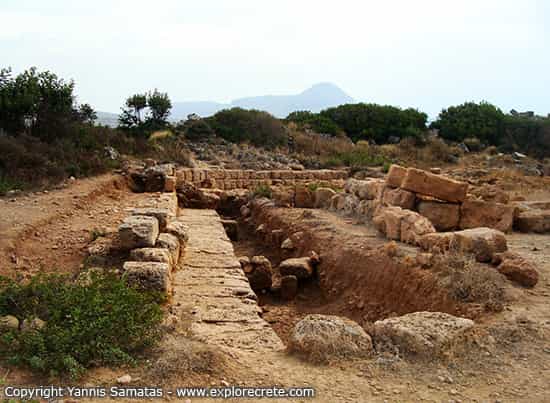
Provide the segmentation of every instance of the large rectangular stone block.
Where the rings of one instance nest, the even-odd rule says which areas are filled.
[[[409,167],[401,185],[401,188],[417,193],[431,196],[446,201],[459,203],[465,201],[468,189],[468,183],[457,181],[443,176],[434,174],[421,170]]]
[[[130,261],[124,263],[123,268],[128,284],[143,290],[158,291],[168,294],[171,292],[171,274],[170,265],[166,263],[154,262],[138,262]]]
[[[390,168],[386,177],[386,182],[387,186],[396,188],[400,187],[407,172],[407,169],[398,165],[392,164]]]
[[[516,206],[502,204],[477,200],[467,200],[461,205],[460,212],[460,229],[466,229],[484,227],[493,228],[505,232],[509,232],[512,230]]]
[[[126,218],[123,223],[119,227],[119,236],[122,248],[129,249],[154,246],[159,234],[159,223],[156,217],[133,215]]]
[[[460,215],[460,205],[458,204],[437,202],[437,201],[422,200],[418,203],[417,210],[422,216],[427,217],[438,231],[447,231],[456,229],[459,223]]]

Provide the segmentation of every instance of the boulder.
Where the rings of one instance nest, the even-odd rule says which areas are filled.
[[[412,192],[430,196],[446,201],[458,203],[463,202],[466,198],[468,187],[468,183],[458,181],[439,175],[434,174],[421,170],[413,168],[409,168],[400,187]]]
[[[263,256],[255,256],[250,259],[250,264],[249,269],[244,270],[247,277],[249,281],[251,288],[255,291],[259,291],[265,289],[269,289],[272,284],[272,277],[273,273],[271,264],[269,260]]]
[[[456,229],[459,223],[460,215],[460,205],[435,201],[421,200],[417,207],[418,212],[423,216],[429,219],[430,221],[438,231],[447,231]]]
[[[379,200],[361,200],[356,207],[356,214],[362,221],[366,222],[371,220],[377,207],[381,205]]]
[[[294,204],[294,192],[288,189],[280,188],[274,188],[272,192],[272,197],[274,202],[277,207],[292,207]]]
[[[452,240],[454,236],[454,232],[443,232],[441,233],[432,233],[421,236],[419,240],[419,245],[423,250],[433,252],[443,252],[449,250],[450,245]]]
[[[139,248],[131,251],[130,255],[130,259],[134,261],[141,262],[155,262],[166,263],[171,265],[173,260],[172,257],[167,249],[155,248]]]
[[[177,237],[179,241],[179,242],[183,244],[187,242],[188,238],[188,233],[189,229],[188,228],[183,222],[179,221],[175,220],[177,221],[173,221],[166,226],[165,232],[173,235]]]
[[[175,192],[176,188],[176,183],[177,181],[175,176],[167,176],[165,177],[164,186],[164,192]]]
[[[515,217],[514,226],[518,231],[525,232],[546,233],[550,232],[550,209],[548,210],[528,210],[521,212]]]
[[[4,330],[8,331],[11,330],[18,330],[19,328],[19,320],[14,316],[10,315],[0,316],[0,330]]]
[[[315,190],[314,197],[314,207],[317,208],[327,208],[330,206],[330,202],[331,198],[337,193],[332,189],[324,187],[320,187]]]
[[[281,262],[279,268],[281,275],[293,275],[300,279],[309,278],[313,273],[314,267],[309,257],[303,257],[299,258],[293,258],[287,259]]]
[[[510,280],[526,287],[533,287],[537,284],[539,276],[537,268],[535,264],[516,253],[510,252],[504,252],[506,253],[498,254],[492,260],[498,262],[497,270],[504,275]]]
[[[134,215],[126,218],[118,229],[121,247],[127,249],[131,249],[143,247],[152,247],[155,245],[159,232],[159,224],[157,218],[150,216],[144,216]]]
[[[313,362],[326,362],[334,359],[353,358],[363,358],[372,354],[373,348],[371,337],[367,334],[361,326],[347,318],[330,315],[308,315],[297,323],[290,336],[288,348],[290,352],[300,355]]]
[[[376,200],[380,199],[383,193],[386,184],[384,180],[380,179],[369,179],[365,180],[361,180],[356,190],[356,195],[362,200]]]
[[[42,329],[46,326],[46,322],[38,317],[33,317],[35,318],[27,318],[22,321],[21,326],[21,331],[24,332],[33,331],[37,331]]]
[[[124,263],[123,268],[128,284],[143,290],[158,291],[169,294],[171,290],[171,272],[170,265],[166,263],[154,262],[136,262],[130,261]]]
[[[297,208],[313,208],[315,200],[314,199],[314,193],[306,186],[300,185],[295,186],[295,191],[294,206]]]
[[[330,203],[330,210],[333,211],[339,211],[343,210],[346,199],[346,198],[345,194],[339,193],[337,193],[331,198]]]
[[[401,219],[401,230],[400,241],[413,245],[419,245],[421,237],[428,234],[437,232],[429,219],[415,212],[407,211],[407,214]]]
[[[178,263],[180,256],[180,242],[176,236],[172,234],[168,233],[163,233],[159,235],[156,244],[156,248],[161,248],[168,251],[171,257],[172,264],[175,265]]]
[[[350,216],[355,214],[360,201],[358,197],[352,194],[347,194],[345,197],[343,209],[343,213],[346,215]]]
[[[510,232],[512,229],[514,218],[516,208],[514,206],[490,202],[474,200],[467,200],[461,205],[460,212],[460,221],[459,225],[461,229],[467,229],[481,227],[493,228],[503,232]]]
[[[280,283],[280,289],[281,297],[286,300],[290,300],[294,299],[297,294],[298,288],[298,280],[296,276],[292,275],[281,276]]]
[[[373,218],[373,223],[377,229],[389,239],[396,240],[401,240],[401,222],[403,218],[407,215],[407,212],[399,207],[393,206],[379,209],[375,214]]]
[[[405,168],[395,164],[392,164],[390,168],[386,177],[386,185],[393,188],[400,188],[403,181],[407,172],[407,168]]]
[[[475,326],[472,320],[454,316],[440,312],[415,312],[401,316],[378,321],[374,323],[373,339],[378,352],[387,349],[393,351],[397,350],[402,353],[429,359],[439,356],[446,356],[453,355],[458,347],[464,344],[466,333]]]
[[[137,216],[147,216],[154,217],[158,220],[159,226],[159,231],[164,232],[167,226],[175,217],[171,210],[166,208],[144,207],[145,208],[136,208],[132,209],[131,214]]]
[[[428,219],[413,211],[403,209],[395,206],[379,209],[373,219],[373,222],[376,228],[385,235],[387,239],[398,240],[415,245],[419,244],[420,240],[423,235],[435,232],[435,229]]]
[[[281,249],[288,250],[293,250],[295,247],[293,242],[290,238],[286,238],[282,243],[281,245]]]
[[[491,202],[495,203],[508,204],[510,200],[510,196],[504,191],[495,185],[489,185],[485,184],[485,185],[472,189],[470,189],[470,193],[474,196],[484,201]]]
[[[480,228],[470,229],[454,232],[450,244],[450,248],[462,253],[471,253],[475,255],[477,261],[482,262],[490,262],[495,254],[505,252],[507,249],[507,244],[505,235],[500,231],[494,229],[482,227]]]
[[[388,187],[383,192],[382,201],[384,205],[395,206],[410,210],[414,209],[415,203],[416,198],[414,193],[398,188],[393,189]]]

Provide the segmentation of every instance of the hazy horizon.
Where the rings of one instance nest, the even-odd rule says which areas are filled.
[[[33,66],[53,71],[61,77],[75,80],[79,102],[89,102],[96,110],[117,113],[127,95],[156,88],[169,93],[172,102],[203,101],[227,103],[234,99],[253,96],[297,94],[319,82],[332,82],[358,102],[371,102],[418,108],[433,117],[444,107],[468,101],[490,101],[503,109],[532,110],[543,115],[550,113],[550,98],[547,93],[550,82],[550,46],[546,43],[550,35],[550,5],[542,0],[522,1],[466,1],[455,3],[437,1],[409,2],[396,0],[373,4],[357,1],[324,2],[283,0],[266,2],[205,0],[186,5],[174,0],[152,2],[123,0],[115,3],[103,0],[82,4],[69,1],[4,0],[0,6],[0,48],[3,58],[0,68],[11,66],[16,73]]]

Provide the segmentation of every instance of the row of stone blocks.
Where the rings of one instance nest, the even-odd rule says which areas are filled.
[[[164,193],[151,196],[146,205],[135,208],[119,227],[119,237],[122,248],[129,251],[129,260],[124,263],[123,271],[129,284],[145,290],[159,291],[166,294],[171,294],[172,272],[177,264],[187,239],[187,230],[183,224],[177,220],[177,198],[175,193]]]
[[[340,170],[301,170],[297,171],[291,170],[266,170],[262,171],[248,170],[204,169],[182,168],[175,171],[179,181],[198,183],[211,179],[216,180],[228,179],[237,180],[266,180],[270,179],[295,180],[328,180],[343,179],[347,178],[347,172]]]

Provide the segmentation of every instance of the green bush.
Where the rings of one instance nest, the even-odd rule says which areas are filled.
[[[353,169],[358,169],[375,166],[383,166],[389,162],[387,158],[382,155],[374,154],[367,150],[359,148],[352,150],[353,151],[338,153],[333,155],[324,161],[324,166],[328,168],[345,166],[350,167]]]
[[[313,113],[309,111],[296,111],[288,115],[286,119],[287,122],[295,122],[301,130],[305,127],[311,128],[315,133],[330,134],[335,136],[343,132],[341,128],[329,118],[317,113]]]
[[[281,121],[266,112],[255,110],[247,110],[240,108],[233,108],[220,111],[213,116],[206,119],[207,122],[217,135],[227,140],[235,143],[248,142],[256,146],[271,148],[287,144],[288,138],[286,130]]]
[[[364,140],[374,140],[377,144],[387,143],[390,137],[393,136],[400,138],[413,137],[419,137],[426,129],[427,114],[411,108],[407,109],[403,109],[393,106],[372,104],[358,103],[356,104],[348,104],[326,109],[320,112],[320,115],[329,119],[345,131],[347,135],[355,141]]]
[[[272,190],[270,186],[265,184],[260,184],[254,189],[253,194],[254,197],[265,197],[271,199],[272,197]]]
[[[484,145],[498,145],[502,140],[505,130],[504,125],[505,115],[498,107],[486,102],[482,102],[478,104],[473,102],[467,102],[457,106],[452,106],[444,110],[439,114],[438,119],[430,126],[439,130],[439,135],[445,139],[460,142],[469,137],[475,137],[481,141]]]
[[[4,278],[0,282],[0,315],[13,315],[21,321],[25,319],[39,318],[47,322],[42,329],[28,330],[13,330],[5,332],[0,336],[0,358],[8,364],[29,367],[33,370],[53,376],[68,375],[74,378],[81,376],[86,369],[92,366],[129,364],[133,363],[137,353],[152,345],[159,339],[162,314],[156,294],[143,293],[128,287],[123,279],[107,275],[91,275],[90,280],[86,282],[71,282],[66,278],[55,276],[38,276],[32,279],[30,283],[23,285]]]

